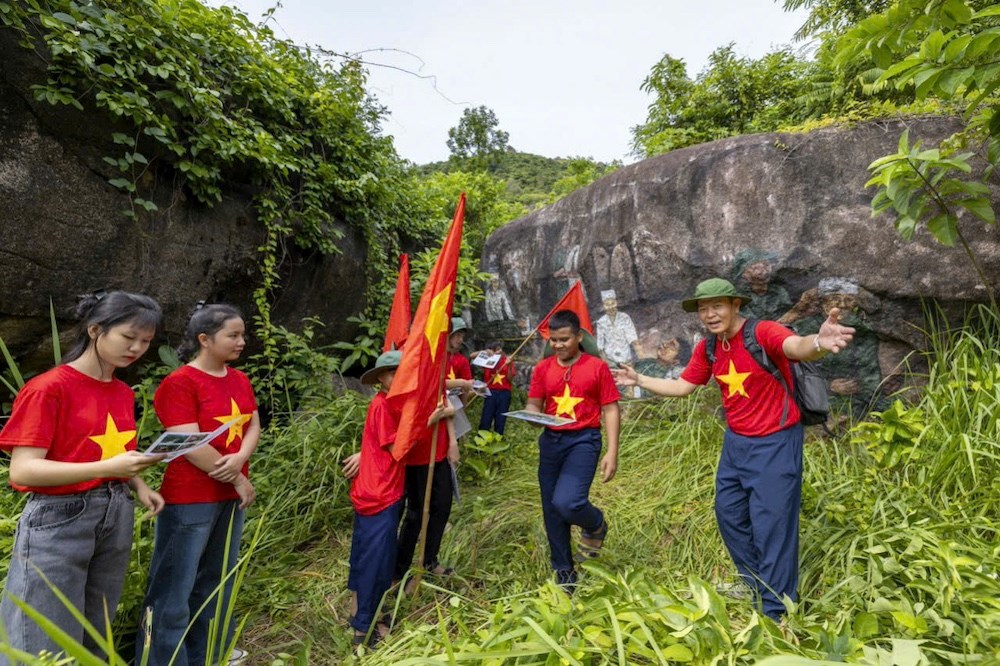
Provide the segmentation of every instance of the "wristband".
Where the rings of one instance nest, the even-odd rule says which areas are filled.
[[[825,351],[820,345],[819,339],[819,335],[817,334],[816,334],[813,345],[815,352],[819,353],[820,352]]]

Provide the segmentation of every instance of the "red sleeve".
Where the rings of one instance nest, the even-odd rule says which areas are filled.
[[[777,362],[778,359],[785,358],[783,347],[784,341],[795,334],[793,331],[776,322],[763,320],[758,323],[756,330],[756,336],[759,343],[769,357]]]
[[[704,339],[696,345],[688,364],[681,375],[682,379],[692,384],[701,385],[707,384],[711,377],[712,369],[708,362],[706,351],[706,342]]]
[[[468,360],[463,354],[457,357],[456,370],[456,374],[457,378],[469,380],[473,378],[470,364]]]
[[[508,361],[506,367],[508,371],[508,378],[512,380],[516,373],[515,365],[512,361]]]
[[[157,415],[164,427],[169,428],[175,426],[192,423],[199,423],[199,414],[196,388],[191,380],[173,375],[168,375],[154,394],[154,407]]]
[[[49,449],[54,440],[57,421],[56,415],[60,413],[58,396],[26,386],[21,389],[14,401],[11,416],[0,433],[0,449],[9,451],[16,446],[27,446]]]
[[[386,400],[382,400],[377,403],[373,402],[370,409],[368,417],[373,425],[373,433],[375,437],[375,443],[381,448],[386,448],[394,444],[398,427],[398,419]]]
[[[529,385],[528,398],[533,399],[539,399],[543,400],[547,397],[544,392],[544,383],[542,377],[546,365],[544,360],[534,367]]]
[[[599,392],[599,399],[601,407],[616,402],[620,399],[620,394],[608,365],[603,362],[599,362],[597,372],[597,377]]]

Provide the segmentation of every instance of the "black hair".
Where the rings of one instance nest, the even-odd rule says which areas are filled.
[[[162,318],[162,312],[158,303],[148,296],[121,291],[110,291],[100,290],[91,294],[81,296],[74,312],[79,321],[76,334],[71,348],[62,358],[63,364],[78,360],[87,350],[92,341],[88,330],[93,326],[99,326],[102,335],[119,324],[131,324],[137,328],[158,331]]]
[[[206,305],[200,301],[196,306],[187,324],[183,340],[177,350],[179,358],[186,362],[196,357],[201,348],[199,335],[204,334],[211,336],[221,330],[227,321],[234,319],[242,319],[242,313],[233,306],[226,304],[212,304]]]
[[[502,341],[498,339],[494,339],[487,343],[486,348],[491,350],[498,349],[503,349]]]
[[[580,332],[580,321],[578,315],[572,310],[565,309],[555,312],[550,318],[548,323],[549,331],[569,327],[574,335]]]

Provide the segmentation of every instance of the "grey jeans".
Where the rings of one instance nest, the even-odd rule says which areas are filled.
[[[62,602],[54,595],[50,586],[57,587],[101,634],[105,634],[105,606],[109,617],[113,620],[127,572],[133,535],[134,507],[131,492],[124,482],[112,482],[83,493],[59,496],[31,494],[19,521],[0,613],[11,646],[34,655],[45,649],[55,654],[62,651],[30,617],[11,601],[12,596],[24,601],[98,656],[105,656]],[[0,665],[5,666],[12,662],[0,654]]]

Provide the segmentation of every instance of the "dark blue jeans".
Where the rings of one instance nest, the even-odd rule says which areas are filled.
[[[235,576],[230,576],[224,585],[221,606],[217,591],[225,575],[237,566],[244,516],[235,499],[222,502],[167,505],[157,519],[154,547],[144,608],[151,610],[151,623],[140,628],[136,643],[137,663],[141,663],[147,631],[149,633],[148,666],[165,666],[171,662],[177,666],[200,665],[205,664],[208,647],[210,622],[224,623],[228,614],[231,620],[222,629],[216,628],[212,651],[217,660],[232,639],[234,625],[230,607],[230,599]]]
[[[601,432],[599,428],[595,428],[573,431],[556,431],[546,428],[539,439],[539,463],[538,474],[544,522],[549,543],[552,568],[558,571],[573,570],[573,556],[571,544],[571,526],[576,525],[587,531],[595,531],[602,525],[604,518],[602,512],[589,501],[589,492],[597,467],[602,446]]]
[[[481,419],[479,425],[479,430],[492,430],[503,436],[505,427],[506,417],[504,413],[508,411],[511,403],[511,390],[493,390],[490,395],[486,397],[484,401]]]
[[[363,516],[355,512],[350,561],[348,589],[357,593],[357,611],[351,623],[356,630],[367,632],[376,618],[376,613],[383,596],[392,583],[397,547],[397,530],[404,503],[402,499],[375,515]]]
[[[761,600],[764,613],[777,621],[786,610],[780,599],[786,594],[791,600],[797,600],[798,568],[798,531],[802,478],[803,429],[800,424],[764,437],[744,437],[726,430],[716,480],[715,510],[721,535],[739,573]]]

